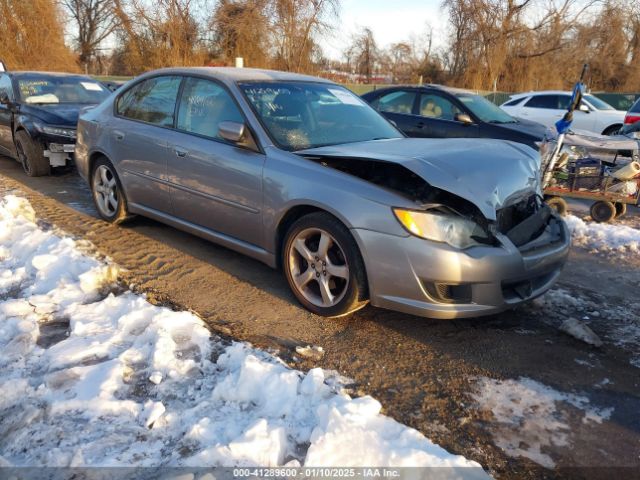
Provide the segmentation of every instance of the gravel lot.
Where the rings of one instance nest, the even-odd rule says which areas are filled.
[[[120,228],[98,220],[87,188],[74,172],[58,173],[52,177],[26,178],[16,162],[0,156],[0,195],[10,192],[27,197],[41,220],[91,243],[100,254],[110,257],[124,269],[122,281],[147,294],[152,302],[192,310],[216,333],[250,342],[273,351],[299,370],[317,366],[335,370],[353,379],[353,394],[370,393],[382,402],[386,414],[418,430],[448,450],[477,461],[498,478],[580,477],[609,479],[614,473],[629,479],[640,470],[640,325],[640,258],[636,255],[575,248],[558,286],[536,303],[492,317],[473,320],[438,321],[424,319],[368,307],[348,318],[327,321],[299,308],[280,273],[231,251],[148,219],[136,218]],[[558,327],[569,317],[584,321],[604,343],[599,349],[562,332]],[[321,360],[304,359],[295,353],[295,346],[321,345],[326,353]],[[640,229],[640,215],[634,207],[622,224]],[[584,204],[574,204],[576,215],[585,216]]]

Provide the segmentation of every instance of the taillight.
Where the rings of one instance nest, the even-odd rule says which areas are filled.
[[[640,121],[640,114],[628,114],[625,116],[624,123],[625,124],[632,124],[636,122]]]

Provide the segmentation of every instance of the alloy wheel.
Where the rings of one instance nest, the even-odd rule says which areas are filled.
[[[119,202],[117,183],[115,175],[109,167],[105,165],[99,165],[94,172],[93,181],[93,188],[96,204],[102,214],[108,217],[114,216],[118,210]]]
[[[19,160],[22,166],[25,173],[29,174],[31,170],[31,166],[29,162],[28,158],[24,150],[22,143],[18,141],[17,143],[16,141],[16,148],[18,156],[18,160]]]
[[[287,264],[295,288],[307,301],[319,307],[332,307],[342,300],[349,287],[349,269],[343,249],[334,237],[326,231],[318,228],[308,228],[299,232],[289,244]]]

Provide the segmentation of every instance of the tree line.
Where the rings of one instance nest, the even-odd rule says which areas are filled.
[[[573,82],[583,63],[591,64],[590,84],[593,89],[612,91],[640,91],[640,2],[636,0],[443,0],[439,18],[425,18],[425,32],[383,48],[379,47],[372,29],[364,25],[348,40],[341,59],[328,59],[321,43],[335,36],[340,14],[340,0],[29,0],[0,0],[0,57],[13,69],[80,71],[105,75],[134,75],[151,69],[169,66],[233,65],[235,57],[244,57],[245,66],[276,69],[327,76],[343,81],[407,83],[434,82],[481,90],[520,91],[534,89],[565,88]],[[430,25],[446,25],[447,38],[436,42]]]

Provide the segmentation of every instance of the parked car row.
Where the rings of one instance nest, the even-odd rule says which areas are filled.
[[[571,100],[571,92],[557,91],[542,91],[514,95],[500,107],[504,110],[514,116],[537,122],[549,128],[553,128],[556,122],[561,119],[566,112]],[[580,104],[574,113],[572,128],[604,135],[612,135],[618,132],[624,123],[626,112],[617,110],[602,100],[593,95],[587,94],[583,98]]]
[[[428,317],[453,318],[486,315],[510,308],[544,293],[557,280],[568,253],[570,237],[564,221],[544,203],[541,190],[538,151],[520,142],[481,138],[408,138],[360,97],[333,82],[308,76],[263,70],[224,68],[176,68],[149,72],[128,82],[95,107],[83,110],[78,120],[75,160],[78,171],[90,186],[99,216],[116,224],[135,214],[148,216],[243,253],[282,270],[294,296],[307,309],[322,316],[343,316],[368,304]],[[453,121],[483,122],[489,127],[498,110],[460,92],[452,91],[458,111],[451,111]],[[430,89],[416,90],[411,109],[444,111],[444,101],[420,103]],[[12,114],[21,119],[24,104],[11,103]],[[25,98],[18,85],[13,101]]]

